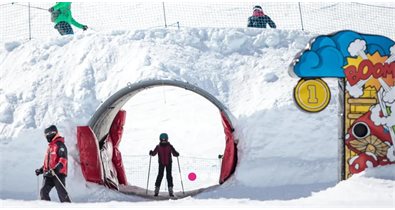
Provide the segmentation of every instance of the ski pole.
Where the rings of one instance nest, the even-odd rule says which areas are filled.
[[[183,184],[181,172],[179,160],[178,156],[177,155],[177,159],[179,171],[180,177],[182,188],[183,194],[185,195],[184,187]]]
[[[95,32],[97,32],[99,31],[95,28],[89,27],[87,28]]]
[[[37,179],[37,192],[38,200],[40,200],[41,199],[40,194],[40,183],[39,182],[40,178],[38,174]]]
[[[71,203],[71,199],[68,192],[67,191],[65,187],[57,175],[53,170],[51,170],[51,174],[54,175],[61,185],[65,191],[68,198],[69,198],[69,199]]]
[[[13,2],[10,4],[15,5],[27,7],[34,8],[36,9],[48,11],[49,10],[44,8],[38,7],[25,5],[16,3],[17,2]]]
[[[147,181],[146,194],[148,194],[148,190],[149,180],[150,174],[151,160],[152,156],[150,155],[149,165],[148,176]]]

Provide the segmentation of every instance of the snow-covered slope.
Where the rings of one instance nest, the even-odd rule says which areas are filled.
[[[368,170],[336,185],[320,192],[316,192],[310,193],[311,189],[305,186],[280,188],[264,188],[252,189],[240,188],[231,195],[226,188],[222,188],[221,196],[215,193],[205,193],[194,198],[190,197],[175,201],[137,202],[119,202],[115,201],[109,202],[103,202],[106,198],[99,202],[90,202],[84,199],[84,203],[65,204],[61,204],[53,202],[38,201],[4,200],[0,200],[0,204],[5,207],[33,207],[62,208],[67,207],[80,208],[92,207],[99,208],[130,207],[134,208],[151,207],[157,207],[169,209],[185,206],[189,208],[204,207],[223,207],[230,208],[244,207],[255,208],[294,207],[304,208],[309,207],[321,208],[326,207],[369,207],[374,208],[391,207],[395,207],[394,182],[394,167],[388,166]],[[298,199],[293,199],[287,196],[294,194],[295,190],[299,192]],[[102,194],[96,193],[91,196],[108,196],[108,194]],[[250,191],[249,196],[243,196],[247,190]],[[263,202],[262,200],[265,195],[268,200]],[[128,201],[132,201],[129,197]],[[305,193],[299,193],[304,191]]]
[[[67,186],[73,200],[79,202],[94,202],[114,200],[131,201],[141,200],[140,198],[123,195],[100,186],[85,184],[78,163],[79,158],[76,146],[76,125],[85,125],[96,109],[104,100],[127,84],[149,79],[172,79],[186,81],[204,89],[216,97],[228,108],[235,118],[236,136],[239,140],[239,162],[233,177],[222,186],[201,194],[194,198],[188,198],[174,203],[189,205],[200,203],[211,205],[231,204],[258,205],[319,205],[325,201],[330,206],[346,205],[375,206],[377,200],[366,201],[373,193],[382,192],[380,206],[393,206],[394,177],[361,175],[333,187],[337,181],[338,155],[337,80],[328,80],[332,93],[332,99],[327,109],[317,114],[308,114],[297,109],[292,100],[292,91],[298,79],[288,76],[288,67],[296,53],[304,48],[313,35],[299,31],[276,30],[201,28],[196,29],[168,30],[164,29],[125,31],[115,31],[111,33],[87,33],[48,40],[33,40],[27,43],[13,42],[4,43],[0,48],[0,122],[1,178],[0,199],[35,200],[37,195],[37,181],[33,170],[41,165],[46,143],[42,134],[43,128],[54,123],[65,137],[69,150],[70,164]],[[28,202],[1,200],[2,205],[54,205],[41,202]],[[147,131],[140,138],[159,135],[146,120]],[[361,193],[360,198],[344,199],[340,196],[350,192]],[[394,171],[394,166],[388,166],[383,169],[376,169],[371,173],[376,174],[383,170],[383,174]],[[136,204],[119,202],[105,204],[119,206]],[[331,188],[307,198],[299,199],[331,186]],[[192,128],[187,126],[180,129],[186,135]],[[373,187],[355,189],[369,182]],[[147,95],[143,100],[147,101],[156,99]],[[137,205],[163,205],[149,202]],[[298,199],[289,201],[266,201]],[[89,204],[89,206],[98,206],[103,204]]]

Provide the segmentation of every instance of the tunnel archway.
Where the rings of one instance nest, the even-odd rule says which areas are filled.
[[[109,97],[97,110],[89,121],[87,126],[78,126],[77,131],[77,139],[80,152],[80,159],[82,172],[86,180],[97,183],[106,185],[112,188],[119,190],[119,184],[125,184],[122,177],[119,176],[123,169],[122,156],[116,146],[112,145],[108,146],[106,143],[114,124],[124,121],[125,115],[121,109],[133,96],[146,89],[161,86],[173,86],[186,89],[195,93],[205,98],[218,108],[224,129],[225,135],[225,149],[222,161],[221,170],[219,180],[219,184],[224,183],[233,173],[235,169],[237,161],[237,149],[235,139],[233,135],[234,128],[231,119],[231,114],[225,106],[216,98],[206,91],[199,87],[186,82],[171,80],[148,80],[128,85]],[[118,179],[113,173],[118,173]],[[119,143],[120,139],[115,141]],[[121,123],[118,127],[122,127]]]

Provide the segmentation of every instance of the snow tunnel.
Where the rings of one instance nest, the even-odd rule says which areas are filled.
[[[84,178],[88,181],[104,185],[110,188],[131,194],[140,195],[144,195],[143,189],[133,188],[124,188],[128,183],[125,173],[125,169],[122,160],[122,156],[118,146],[122,139],[123,127],[126,117],[126,111],[121,109],[131,98],[140,92],[147,89],[162,86],[172,86],[182,88],[193,92],[205,98],[218,108],[224,130],[225,137],[224,142],[225,148],[222,159],[218,184],[222,184],[232,175],[235,170],[237,159],[237,149],[235,139],[233,134],[234,129],[228,109],[216,98],[206,91],[196,86],[186,82],[171,80],[148,80],[128,85],[111,96],[99,107],[89,121],[87,126],[77,126],[77,141],[80,154],[80,164]],[[187,192],[183,193],[185,196],[195,194],[205,189],[200,189],[192,192]]]

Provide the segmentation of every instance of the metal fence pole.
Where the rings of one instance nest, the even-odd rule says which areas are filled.
[[[163,13],[164,17],[165,28],[167,28],[166,14],[165,9],[165,4],[166,3],[162,2],[163,9]]]
[[[302,3],[298,2],[299,11],[300,15],[300,19],[301,23],[302,31],[304,31],[303,18],[302,17],[301,4]]]
[[[29,40],[31,40],[31,21],[30,6],[30,2],[28,2],[28,22],[29,26],[28,24],[29,28],[28,26],[29,30]]]
[[[340,122],[340,129],[338,132],[338,158],[339,162],[338,173],[339,174],[338,178],[338,182],[339,182],[346,179],[345,166],[345,136],[345,94],[346,80],[343,78],[339,78],[338,81],[339,93],[338,97],[338,101],[340,105],[338,108],[338,119]]]

